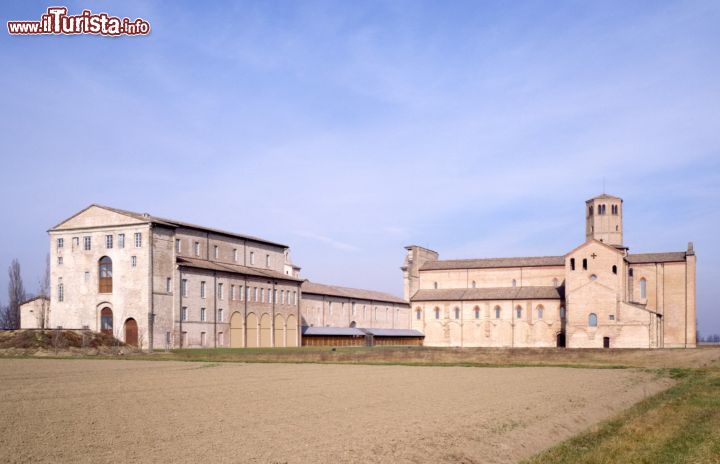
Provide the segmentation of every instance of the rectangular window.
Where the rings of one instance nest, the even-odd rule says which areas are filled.
[[[219,248],[216,244],[214,247],[214,257],[215,259],[219,259]]]
[[[235,285],[231,285],[231,290],[230,299],[234,301],[235,299]]]
[[[119,234],[118,235],[118,248],[123,249],[125,246],[125,234],[121,234],[123,233]]]
[[[201,308],[200,313],[200,320],[203,322],[207,321],[206,320],[206,308]]]
[[[265,301],[265,290],[266,289],[262,288],[260,290],[260,302],[264,303]],[[269,297],[269,292],[268,294],[268,299]]]
[[[293,300],[292,304],[295,305],[297,304],[297,292],[295,291],[293,291]]]
[[[249,302],[251,299],[251,290],[249,286],[247,287],[246,288],[246,300]]]
[[[84,250],[88,251],[91,250],[91,237],[89,236],[85,236],[84,238],[83,236]]]
[[[187,315],[187,307],[185,307],[183,306],[181,310],[181,320],[183,321],[187,321],[188,316]]]
[[[223,346],[224,344],[224,336],[223,332],[218,332],[218,345]]]
[[[57,258],[57,263],[58,265],[62,265],[63,263],[63,257],[61,256]]]
[[[571,258],[570,260],[571,270],[575,271],[575,258]]]
[[[84,278],[86,283],[88,283],[90,280],[90,272],[88,271],[87,270],[84,274]]]
[[[253,251],[251,251],[250,254],[250,264],[253,265],[255,264],[255,255]]]
[[[200,255],[200,243],[196,241],[195,243],[194,241],[194,248],[195,256],[199,257]]]
[[[218,312],[218,322],[224,322],[224,311],[223,309],[219,309]]]
[[[172,280],[169,276],[167,279],[166,277],[166,293],[172,293]]]
[[[273,289],[272,299],[272,303],[275,304],[277,303],[277,289]]]
[[[223,292],[224,287],[223,283],[218,283],[218,290],[217,288],[218,297],[221,301],[222,300],[224,299],[224,290]]]
[[[280,303],[284,305],[286,302],[286,298],[284,290],[281,290],[280,293]]]
[[[63,302],[64,300],[64,286],[62,282],[62,278],[59,278],[58,287],[58,302]]]
[[[268,253],[266,256],[266,267],[270,267],[270,256]]]
[[[135,233],[134,235],[134,239],[135,247],[137,248],[141,248],[142,246],[142,234],[140,233]]]
[[[584,258],[582,262],[582,264],[583,270],[587,270],[588,268],[587,258]]]
[[[137,265],[137,257],[135,256],[131,256],[131,267],[135,268]]]
[[[188,295],[188,283],[187,279],[182,279],[181,284],[181,294],[183,297],[187,297]]]
[[[204,299],[205,297],[206,299],[206,283],[205,281],[201,281],[200,284],[200,297]]]
[[[113,235],[106,235],[105,239],[106,241],[106,248],[108,249],[112,249],[113,247]]]
[[[181,253],[181,241],[180,239],[176,239],[175,242],[175,249],[176,253]]]
[[[187,333],[188,332],[184,331],[182,332],[181,333],[181,345],[183,346],[187,346]]]
[[[64,239],[62,238],[58,238],[57,241],[57,247],[58,249],[62,249],[64,246]]]
[[[244,297],[244,288],[241,284],[241,286],[239,286],[239,291],[240,301],[243,301]]]
[[[200,337],[200,341],[201,347],[204,347],[206,344],[206,332],[201,332]]]
[[[238,251],[237,249],[233,249],[233,258],[235,262],[238,262]]]
[[[166,347],[168,347],[169,349],[171,342],[171,332],[167,331],[166,334],[165,341]]]
[[[253,301],[256,302],[258,301],[258,289],[259,288],[255,287],[253,289],[254,296],[253,294]]]

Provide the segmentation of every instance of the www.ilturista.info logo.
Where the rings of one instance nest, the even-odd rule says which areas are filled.
[[[89,10],[84,10],[80,15],[68,16],[66,7],[48,7],[47,14],[43,14],[39,21],[7,21],[8,34],[15,35],[37,35],[64,34],[68,35],[87,34],[109,36],[132,35],[148,35],[151,29],[149,22],[141,18],[133,20],[111,16],[106,13],[93,13]]]

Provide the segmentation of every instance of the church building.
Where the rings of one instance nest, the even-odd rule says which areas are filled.
[[[418,246],[408,246],[403,268],[404,295],[412,307],[412,328],[425,334],[425,346],[491,347],[650,348],[696,347],[696,258],[691,241],[685,251],[650,253],[631,253],[623,241],[623,199],[603,194],[586,201],[585,209],[586,241],[562,256],[440,260],[438,252]]]

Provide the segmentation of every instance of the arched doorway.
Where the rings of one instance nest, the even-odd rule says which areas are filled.
[[[274,347],[285,347],[285,339],[284,326],[285,324],[282,315],[278,314],[275,316],[274,337]]]
[[[242,316],[239,312],[235,312],[231,317],[230,324],[230,344],[231,348],[243,348],[243,331]]]
[[[297,318],[293,315],[288,315],[286,322],[286,339],[288,347],[294,347],[298,346]]]
[[[272,327],[272,320],[269,314],[266,313],[261,316],[260,323],[260,347],[271,347],[272,345],[271,335]]]
[[[138,326],[136,321],[132,318],[128,318],[124,323],[125,343],[133,346],[138,347]]]
[[[257,327],[258,323],[257,317],[254,313],[250,313],[247,317],[246,326],[246,332],[247,342],[246,346],[250,348],[257,347],[258,345],[258,337],[257,339],[258,331]]]
[[[108,307],[101,309],[100,320],[101,333],[112,336],[113,334],[113,317],[112,310]]]

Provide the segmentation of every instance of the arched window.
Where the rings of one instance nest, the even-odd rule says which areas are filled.
[[[434,310],[435,319],[438,320],[440,319],[440,309],[436,307]]]
[[[434,282],[434,289],[438,289],[438,283],[436,282]]]
[[[101,310],[101,333],[108,335],[113,335],[113,318],[112,309],[106,307]]]
[[[460,309],[456,307],[454,310],[454,315],[455,319],[460,319]]]
[[[617,267],[618,266],[614,265],[613,264],[612,269],[613,274],[617,274]]]
[[[575,270],[575,259],[573,258],[571,258],[570,261],[571,270]]]
[[[417,320],[421,320],[422,318],[422,310],[419,308],[417,308],[416,311],[416,318]]]
[[[475,320],[480,318],[480,308],[476,306],[474,309]]]
[[[587,258],[584,258],[582,262],[583,270],[587,270],[588,268]]]
[[[517,283],[516,279],[513,279],[512,282],[512,287],[516,287]]]
[[[517,319],[521,319],[522,317],[522,308],[519,306],[517,306],[516,309],[516,317]]]
[[[541,304],[540,306],[538,306],[536,310],[537,312],[537,319],[543,319],[543,315],[544,309]]]
[[[109,257],[105,256],[100,258],[98,266],[99,270],[99,293],[112,293],[112,261]]]
[[[647,298],[647,282],[645,278],[644,277],[640,279],[640,298],[645,299],[643,298]]]
[[[476,288],[476,281],[472,281],[472,288]]]
[[[597,316],[595,313],[591,313],[589,314],[588,323],[589,327],[597,327]]]
[[[498,319],[500,318],[501,314],[501,308],[498,306],[497,305],[494,309],[495,314],[495,318]]]

